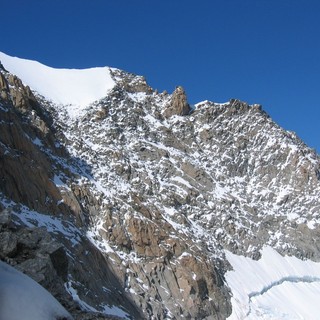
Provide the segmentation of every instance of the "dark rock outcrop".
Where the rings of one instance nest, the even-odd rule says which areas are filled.
[[[30,95],[35,99],[32,93],[28,93],[30,89],[26,89],[16,77],[9,75],[12,82],[9,96],[14,100],[2,99],[3,105],[0,109],[1,126],[0,127],[0,155],[1,159],[0,164],[0,191],[13,200],[27,205],[27,206],[36,210],[54,213],[58,211],[56,204],[62,199],[60,191],[53,182],[54,175],[49,158],[38,148],[41,142],[38,128],[32,125],[30,118],[25,114],[35,112],[28,101]],[[2,84],[1,89],[9,87],[9,83],[2,74],[1,82]],[[64,211],[67,212],[67,207]]]
[[[102,303],[107,295],[103,288],[109,288],[110,294],[108,301],[109,305],[120,302],[123,305],[128,308],[130,314],[137,319],[142,318],[119,284],[117,279],[113,275],[113,271],[109,268],[101,254],[85,239],[76,246],[70,246],[66,240],[60,235],[53,237],[45,228],[31,227],[26,227],[17,223],[17,216],[11,213],[10,210],[4,210],[0,212],[0,259],[10,264],[20,271],[26,274],[45,288],[73,315],[75,320],[85,319],[89,320],[98,319],[118,319],[118,317],[108,316],[96,311],[92,308],[91,312],[80,307],[77,301],[73,301],[70,292],[74,292],[78,295],[86,295],[87,304],[94,305],[93,299],[99,300],[98,295],[100,295],[100,303]],[[113,287],[114,292],[110,292]]]

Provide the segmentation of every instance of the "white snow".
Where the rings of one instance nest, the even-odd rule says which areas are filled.
[[[111,306],[103,304],[104,305],[100,305],[101,309],[100,311],[86,303],[85,301],[81,300],[76,289],[73,286],[73,281],[67,281],[69,282],[65,284],[66,291],[67,290],[72,297],[74,301],[78,302],[82,309],[87,311],[92,312],[102,313],[106,315],[112,315],[125,319],[129,319],[130,317],[127,313],[118,307],[116,306]],[[110,290],[106,288],[105,288],[103,289]]]
[[[313,219],[309,221],[308,220],[307,225],[309,229],[315,229],[316,228],[316,224],[317,224],[315,220]]]
[[[1,261],[0,262],[0,319],[5,320],[19,320],[23,319],[34,320],[55,320],[59,318],[73,319],[70,315],[54,297],[36,282],[27,276]]]
[[[92,103],[106,96],[109,90],[113,88],[115,83],[111,76],[109,67],[101,67],[85,69],[58,69],[52,68],[35,61],[12,57],[0,52],[0,59],[5,69],[19,77],[23,83],[43,96],[57,104],[69,105],[67,110],[72,117],[76,116],[78,111]]]
[[[179,176],[173,176],[171,179],[174,181],[178,182],[183,185],[186,186],[186,187],[191,189],[192,187],[190,183],[181,177]]]
[[[309,260],[300,260],[295,257],[282,256],[270,247],[265,247],[262,251],[262,257],[258,261],[242,256],[238,256],[226,251],[226,257],[231,264],[234,270],[226,272],[226,280],[232,292],[232,313],[228,320],[257,319],[263,319],[267,320],[276,319],[318,319],[320,310],[319,300],[320,284],[320,264]]]
[[[68,281],[65,285],[66,290],[67,290],[72,297],[74,301],[78,302],[82,309],[87,311],[101,313],[101,312],[107,315],[113,315],[124,319],[128,319],[131,317],[127,313],[118,307],[116,306],[111,306],[103,304],[104,305],[100,305],[102,311],[100,311],[86,303],[85,301],[81,300],[76,289],[73,286],[73,281]],[[107,288],[104,289],[108,290]]]
[[[45,227],[47,231],[56,234],[62,234],[71,242],[73,246],[77,245],[81,239],[81,231],[74,225],[68,221],[64,221],[58,217],[51,216],[44,214],[38,212],[30,209],[25,206],[21,205],[18,211],[12,210],[12,214],[13,214],[25,225],[29,227],[35,227],[33,226],[41,227]],[[13,201],[9,204],[1,203],[7,208],[13,208],[17,204]]]

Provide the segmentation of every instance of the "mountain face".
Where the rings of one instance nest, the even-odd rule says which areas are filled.
[[[319,156],[293,133],[282,129],[257,105],[250,105],[235,99],[223,104],[206,101],[190,106],[183,88],[178,86],[172,94],[160,93],[148,86],[144,78],[117,69],[105,68],[76,71],[52,69],[36,63],[0,54],[0,77],[0,258],[26,273],[51,292],[76,319],[102,319],[116,317],[136,319],[243,319],[234,313],[239,307],[230,275],[236,268],[236,256],[243,256],[255,262],[262,261],[265,247],[276,250],[280,257],[294,257],[311,260],[319,270],[320,250],[318,241],[320,233],[320,193]],[[251,305],[253,293],[244,298],[246,316],[254,309]],[[320,278],[313,276],[310,282],[318,283]],[[286,275],[288,282],[294,276]]]

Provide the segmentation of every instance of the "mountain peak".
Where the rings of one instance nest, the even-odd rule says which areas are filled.
[[[309,316],[304,312],[316,304],[320,287],[320,250],[316,243],[320,233],[320,158],[294,135],[282,129],[258,106],[234,99],[222,104],[206,101],[196,104],[191,114],[185,91],[179,85],[172,94],[160,93],[151,89],[143,77],[108,67],[82,70],[53,69],[35,62],[0,54],[0,59],[10,73],[0,71],[0,216],[0,258],[11,262],[49,288],[54,287],[58,297],[77,320],[84,319],[75,308],[74,302],[91,315],[85,319],[101,319],[91,313],[113,314],[127,319],[227,319],[275,319],[270,310],[280,310],[290,318],[316,318],[319,312],[314,308]],[[286,282],[297,289],[296,299],[282,304],[283,299],[272,300],[278,291],[286,298]],[[316,287],[311,299],[304,288],[305,284]],[[295,309],[294,302],[303,301],[305,308]],[[69,305],[70,295],[74,301]]]

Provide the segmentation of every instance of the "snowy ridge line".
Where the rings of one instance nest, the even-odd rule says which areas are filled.
[[[284,283],[284,282],[297,283],[307,283],[320,282],[320,277],[306,276],[300,276],[302,277],[296,276],[288,276],[286,277],[280,279],[280,280],[273,282],[266,286],[260,291],[258,291],[252,292],[248,294],[249,300],[257,296],[262,295],[271,289]]]
[[[36,61],[18,58],[9,56],[0,51],[0,59],[6,69],[11,73],[19,77],[25,85],[27,85],[34,91],[45,97],[48,100],[53,102],[58,105],[63,105],[63,109],[66,110],[70,117],[75,118],[79,115],[79,111],[83,111],[88,105],[105,97],[108,93],[116,84],[112,77],[112,71],[117,69],[106,67],[99,67],[83,69],[71,69],[55,68],[49,67]]]

